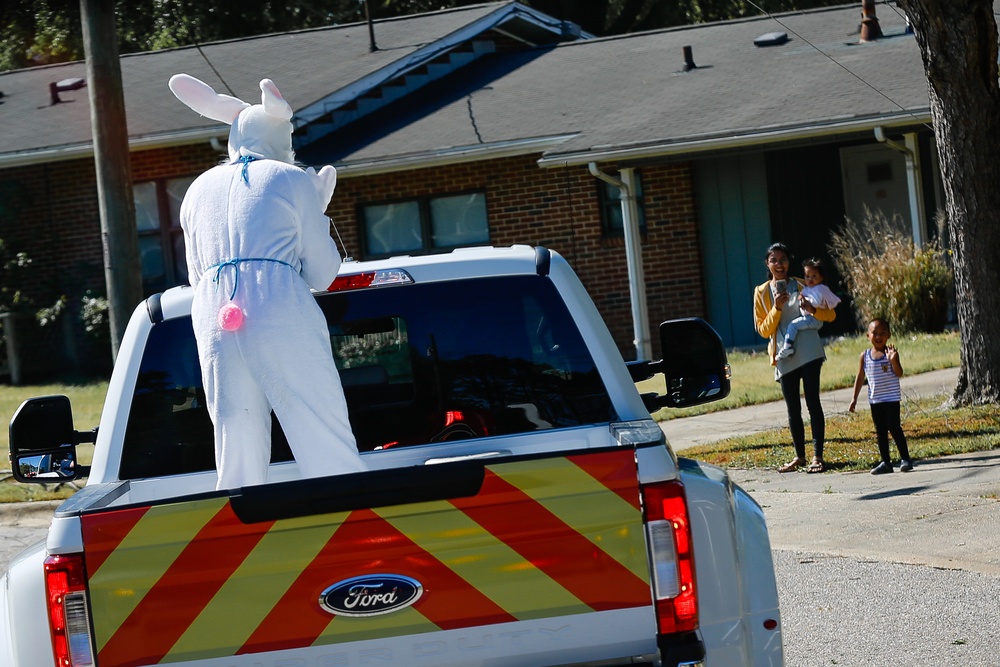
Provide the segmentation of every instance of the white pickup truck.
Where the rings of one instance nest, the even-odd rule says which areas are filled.
[[[135,667],[166,664],[189,667],[275,667],[579,665],[782,666],[781,620],[768,536],[761,508],[720,469],[675,456],[649,410],[714,401],[729,392],[728,365],[719,336],[700,319],[661,324],[662,361],[625,363],[583,286],[563,257],[544,248],[517,247],[462,250],[443,255],[346,263],[330,290],[315,295],[326,317],[358,444],[370,472],[302,480],[275,419],[267,484],[216,492],[211,424],[205,406],[189,312],[192,291],[182,286],[150,298],[137,308],[124,335],[99,427],[92,432],[75,431],[68,399],[60,396],[27,400],[10,420],[11,463],[20,482],[88,477],[88,485],[57,508],[46,540],[15,558],[0,584],[0,664],[9,667]],[[640,395],[634,382],[663,373],[665,393]],[[94,441],[92,466],[83,466],[77,447]]]

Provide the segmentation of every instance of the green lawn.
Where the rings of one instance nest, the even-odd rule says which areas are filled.
[[[916,410],[927,423],[919,428],[941,435],[933,450],[922,447],[933,438],[925,438],[912,421],[903,426],[914,431],[914,455],[919,457],[947,451],[955,447],[967,447],[966,451],[995,447],[999,430],[990,410],[950,411],[922,405],[906,409]],[[722,401],[684,410],[662,410],[655,416],[659,419],[668,419],[781,399],[780,391],[765,353],[730,352],[729,358],[733,371],[731,395]],[[13,387],[0,384],[0,412],[9,419],[22,401],[29,397],[59,394],[68,396],[73,406],[75,426],[78,430],[88,430],[98,425],[108,384],[105,380],[82,384],[53,384]],[[788,457],[787,437],[782,431],[685,451],[685,454],[723,465],[752,466],[771,466]],[[908,374],[956,366],[959,362],[959,336],[954,331],[941,334],[904,336],[893,339]],[[829,434],[844,433],[845,450],[841,451],[838,436],[828,443],[828,459],[834,467],[866,466],[871,460],[874,442],[869,442],[870,421],[866,413],[848,418],[847,425],[854,424],[853,431],[833,420],[828,427]],[[826,348],[828,358],[823,371],[823,387],[828,389],[852,386],[856,372],[858,356],[868,343],[862,335],[831,341]],[[0,484],[0,502],[6,502],[67,497],[75,490],[70,486],[36,485],[19,484],[9,481]],[[92,445],[84,445],[79,448],[81,463],[89,465],[92,455]],[[639,384],[642,391],[652,391],[654,380]],[[8,449],[7,430],[3,428],[2,447]]]
[[[65,395],[71,400],[74,418],[74,425],[77,430],[88,430],[98,425],[107,391],[108,381],[94,381],[82,384],[55,384],[16,386],[0,385],[0,415],[5,416],[6,424],[23,401],[29,398],[53,395]],[[5,427],[0,437],[4,452],[9,448],[8,431]]]
[[[911,456],[919,463],[921,459],[1000,448],[1000,413],[995,405],[962,407],[951,407],[945,395],[914,400],[904,399],[902,420]],[[775,468],[792,458],[787,427],[724,440],[684,450],[684,456],[702,460],[724,467],[743,468]],[[827,417],[825,455],[828,471],[865,470],[874,466],[879,459],[870,413],[864,412]],[[693,409],[672,411],[661,410],[656,417],[665,419],[781,399],[779,387],[774,381],[766,353],[730,353],[730,362],[733,368],[732,393],[722,401]],[[904,370],[908,375],[959,365],[960,338],[956,331],[933,335],[923,334],[895,337],[891,340],[899,351]],[[863,336],[855,336],[836,340],[828,344],[822,379],[824,390],[853,386],[860,352],[869,344]],[[891,447],[894,458],[899,458],[893,443]]]
[[[756,352],[729,352],[729,361],[732,368],[731,393],[726,399],[687,409],[662,409],[655,416],[659,421],[768,402],[781,400],[780,388],[774,377],[766,351]],[[960,342],[958,332],[946,332],[939,334],[917,334],[894,337],[889,341],[897,347],[906,375],[959,366],[960,361]],[[869,344],[865,336],[857,335],[828,341],[826,347],[827,360],[824,364],[822,374],[822,389],[829,390],[853,386],[858,366],[859,355]],[[663,391],[662,376],[639,384],[640,391]]]
[[[916,400],[904,400],[902,404],[902,424],[911,456],[919,467],[919,460],[961,453],[984,451],[1000,448],[1000,415],[995,405],[951,408],[939,396]],[[744,469],[761,468],[774,469],[790,460],[793,455],[787,429],[783,428],[729,439],[683,450],[683,456],[701,460],[721,466]],[[827,417],[824,458],[828,471],[868,470],[879,462],[879,456],[869,411]],[[894,461],[898,463],[898,453],[890,438],[890,448]]]
[[[78,431],[90,430],[98,425],[108,385],[105,380],[79,384],[53,384],[18,386],[0,385],[0,413],[6,417],[7,424],[22,402],[28,398],[51,395],[65,395],[70,398],[74,415],[74,426]],[[0,475],[0,502],[19,502],[37,500],[49,500],[69,497],[77,489],[71,484],[21,484],[4,475]],[[81,465],[89,465],[93,455],[93,445],[86,444],[77,447]],[[5,427],[2,431],[2,446],[5,453],[9,448],[8,431]],[[9,471],[9,461],[4,453],[5,464],[0,468]],[[82,486],[86,480],[81,480],[76,483]]]

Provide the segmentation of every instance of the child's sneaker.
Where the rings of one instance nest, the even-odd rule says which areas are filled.
[[[908,472],[912,471],[914,466],[911,461],[906,459],[902,459],[899,468],[900,472]]]
[[[891,473],[893,472],[893,468],[891,464],[883,461],[871,470],[871,475],[877,475]]]
[[[792,356],[795,354],[794,348],[790,346],[786,345],[777,353],[776,358],[778,360],[782,360]]]

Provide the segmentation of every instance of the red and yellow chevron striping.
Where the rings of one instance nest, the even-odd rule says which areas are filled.
[[[633,451],[627,449],[487,465],[482,489],[473,497],[242,524],[225,497],[84,515],[82,521],[98,662],[103,667],[127,667],[268,651],[650,605],[651,599]],[[355,577],[387,574],[410,578],[423,587],[413,606],[363,618],[336,614],[319,604],[327,587]]]

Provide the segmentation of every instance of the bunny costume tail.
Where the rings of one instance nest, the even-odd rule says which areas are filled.
[[[272,409],[283,430],[302,478],[319,477],[367,470],[357,451],[343,390],[331,356],[324,318],[307,289],[303,298],[289,298],[284,317],[255,317],[233,333],[220,330],[213,320],[217,300],[211,281],[204,280],[198,289],[202,292],[193,311],[199,354],[203,356],[202,375],[209,412],[214,425],[219,490],[265,483],[271,454],[271,415]],[[269,280],[280,283],[279,271],[298,279],[288,268],[267,266],[259,269]],[[251,299],[250,308],[260,315],[259,303]],[[293,311],[310,306],[315,310]]]
[[[235,270],[221,273],[219,284],[204,276],[197,284],[191,310],[201,364],[207,405],[215,430],[216,458],[219,490],[266,483],[271,451],[271,411],[279,421],[302,478],[336,475],[367,470],[358,452],[339,375],[332,357],[326,321],[307,285],[288,263],[259,261],[241,264],[236,297],[248,314],[241,327],[230,331],[219,326],[218,312],[227,305],[236,283]],[[205,275],[212,276],[218,269],[209,267]]]

